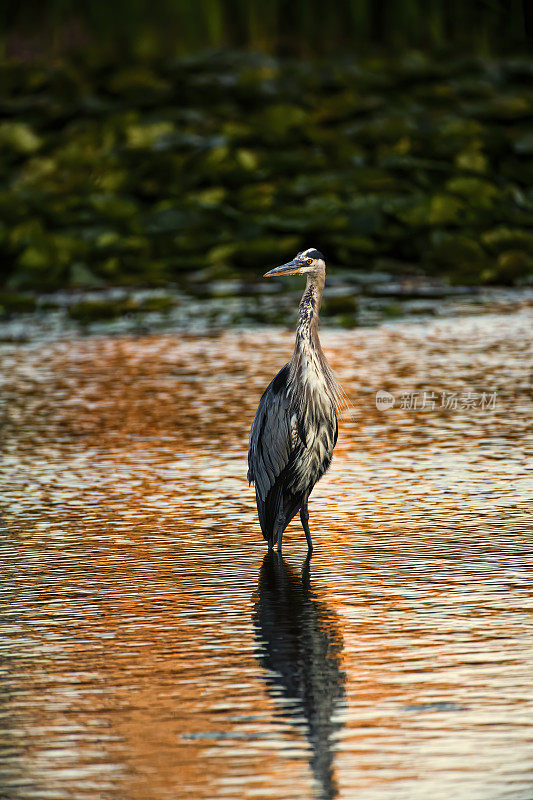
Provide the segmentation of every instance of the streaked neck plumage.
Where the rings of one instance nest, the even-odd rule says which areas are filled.
[[[299,308],[296,335],[296,348],[311,340],[315,344],[320,348],[320,343],[318,337],[318,319],[322,296],[325,283],[325,274],[323,270],[322,272],[310,274],[307,277],[306,287],[302,296]]]
[[[290,370],[293,383],[303,388],[302,397],[308,401],[311,395],[322,385],[327,391],[332,402],[336,399],[336,383],[331,369],[325,355],[322,350],[318,334],[318,321],[322,295],[325,283],[325,271],[320,272],[309,274],[299,308],[294,351],[290,364]]]

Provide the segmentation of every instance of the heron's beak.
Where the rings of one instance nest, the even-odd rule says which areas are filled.
[[[271,270],[264,275],[264,277],[277,277],[275,276],[294,274],[298,273],[302,267],[306,266],[306,263],[297,259],[292,260],[292,261],[277,267]]]

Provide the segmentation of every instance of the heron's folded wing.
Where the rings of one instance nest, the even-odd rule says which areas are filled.
[[[289,394],[287,390],[289,370],[287,364],[278,374],[267,388],[262,397],[251,429],[250,436],[248,480],[255,483],[259,495],[263,500],[289,462],[295,442],[294,438],[298,428],[296,416],[291,410]]]

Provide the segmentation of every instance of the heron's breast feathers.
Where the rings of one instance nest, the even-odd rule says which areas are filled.
[[[264,500],[272,487],[280,480],[285,487],[296,494],[308,491],[324,473],[330,464],[335,443],[337,427],[335,399],[318,363],[303,364],[297,375],[291,374],[287,364],[270,384],[261,400],[251,429],[250,440],[248,480],[254,482],[259,496]]]

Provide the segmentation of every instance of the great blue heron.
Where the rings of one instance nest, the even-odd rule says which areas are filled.
[[[255,484],[258,515],[262,531],[270,551],[277,542],[277,551],[281,554],[283,532],[299,510],[310,556],[313,548],[309,527],[308,498],[314,486],[329,467],[338,432],[336,411],[337,399],[337,383],[321,347],[318,335],[318,316],[325,279],[325,258],[317,249],[311,248],[297,254],[293,260],[266,273],[265,277],[304,273],[307,277],[306,287],[300,302],[294,351],[291,359],[280,371],[269,385],[261,398],[250,432],[248,481]]]

